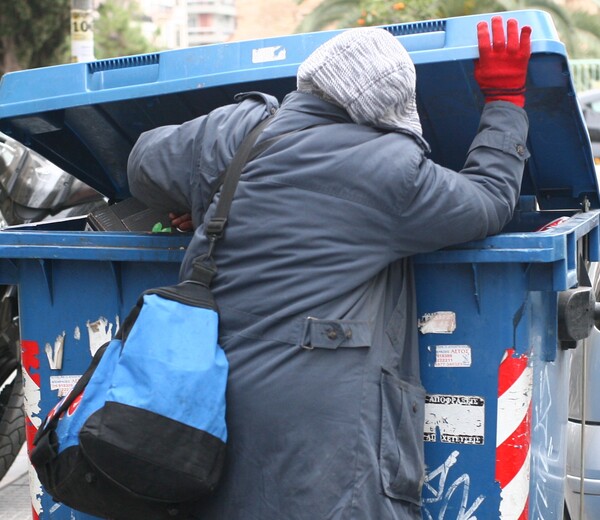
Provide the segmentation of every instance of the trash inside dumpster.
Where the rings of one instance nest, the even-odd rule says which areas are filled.
[[[548,15],[538,11],[522,11],[506,14],[532,27],[532,56],[529,65],[526,108],[530,121],[528,147],[532,155],[526,166],[519,206],[513,220],[501,235],[416,257],[422,382],[427,391],[424,433],[427,471],[422,508],[424,518],[562,518],[565,492],[569,369],[573,349],[594,327],[584,272],[586,262],[598,262],[600,201],[589,139],[571,82],[566,54]],[[259,90],[281,98],[295,87],[296,67],[319,45],[338,32],[334,31],[217,45],[19,72],[4,76],[0,89],[0,129],[104,194],[113,202],[129,199],[125,166],[131,147],[141,132],[160,125],[181,123],[232,101],[237,92]],[[107,228],[83,222],[79,231],[41,228],[0,233],[0,280],[19,286],[21,326],[29,443],[40,421],[81,375],[96,349],[112,336],[142,290],[174,282],[189,238],[184,234],[94,230]],[[473,59],[477,57],[476,24],[492,15],[476,16],[388,26],[410,52],[417,70],[417,100],[424,136],[431,145],[434,161],[459,170],[478,126],[483,100],[473,76]],[[46,519],[91,518],[50,500],[32,474],[32,502],[36,517]],[[560,217],[558,225],[542,228]]]

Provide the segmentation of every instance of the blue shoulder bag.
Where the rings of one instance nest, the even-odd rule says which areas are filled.
[[[98,350],[89,367],[71,391],[47,416],[35,437],[31,461],[45,490],[57,501],[82,512],[116,520],[172,520],[187,518],[197,502],[209,494],[218,483],[224,463],[227,432],[225,420],[228,361],[218,342],[218,311],[210,287],[216,268],[212,259],[213,246],[222,235],[239,177],[259,134],[271,118],[266,118],[246,137],[225,173],[223,185],[215,213],[205,229],[209,242],[208,253],[195,260],[192,278],[177,285],[152,289],[143,293],[121,327],[116,337]]]

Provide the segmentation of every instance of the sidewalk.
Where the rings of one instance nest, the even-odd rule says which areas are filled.
[[[26,449],[25,445],[21,450],[17,458],[2,481],[0,481],[0,520],[32,520],[31,507],[31,499],[29,490],[28,473],[28,462]]]

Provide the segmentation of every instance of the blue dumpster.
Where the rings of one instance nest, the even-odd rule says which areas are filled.
[[[562,518],[565,480],[571,344],[560,339],[557,323],[566,318],[560,310],[559,299],[564,292],[577,285],[579,263],[587,260],[598,261],[598,212],[577,213],[552,231],[508,233],[451,249],[421,256],[416,260],[422,377],[427,391],[425,419],[426,458],[428,469],[423,495],[425,518],[557,518]]]
[[[515,217],[501,235],[417,257],[416,262],[422,378],[428,393],[424,429],[427,471],[423,495],[423,514],[425,519],[563,518],[569,362],[590,313],[581,306],[586,261],[598,262],[600,201],[589,140],[572,84],[565,50],[548,14],[537,11],[506,13],[533,28],[526,106],[531,124],[528,146],[532,155],[526,167],[520,202]],[[24,71],[5,75],[0,85],[0,129],[116,201],[129,197],[125,161],[139,133],[159,125],[180,123],[230,102],[238,91],[261,90],[281,98],[295,87],[296,67],[319,45],[336,34],[337,30],[244,42],[237,42]],[[0,232],[0,282],[18,284],[30,438],[41,419],[86,368],[95,349],[113,334],[143,288],[174,282],[189,237],[178,235],[85,231],[83,225],[79,231],[20,230]],[[460,170],[477,127],[484,100],[473,77],[473,59],[477,57],[476,24],[492,15],[477,16],[386,26],[408,49],[417,67],[418,105],[425,137],[433,147],[432,159]],[[34,517],[59,520],[90,518],[50,500],[32,476]],[[560,224],[538,231],[559,217]]]

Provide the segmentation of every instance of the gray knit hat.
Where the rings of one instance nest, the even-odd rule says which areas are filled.
[[[347,111],[354,122],[371,126],[410,132],[422,136],[422,131],[415,100],[416,76],[414,65],[408,53],[400,42],[386,30],[378,28],[358,28],[345,31],[320,46],[300,65],[297,75],[297,87],[299,91],[310,93],[341,106]]]

